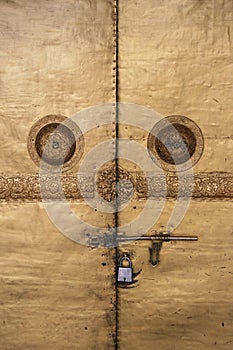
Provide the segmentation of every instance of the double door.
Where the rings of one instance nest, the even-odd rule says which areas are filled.
[[[0,160],[1,254],[0,262],[1,304],[0,349],[155,349],[232,349],[232,219],[232,81],[232,28],[233,10],[231,1],[139,1],[76,0],[25,1],[0,1],[0,51],[2,66],[0,74],[1,98],[0,114],[1,132]],[[163,243],[160,253],[160,263],[155,267],[149,262],[151,243],[138,241],[116,246],[116,240],[123,233],[148,235],[169,230],[174,235],[198,235],[198,242]],[[41,174],[41,157],[45,146],[55,127],[66,121],[65,117],[72,117],[77,124],[60,128],[58,138],[47,151],[47,163],[51,166],[60,161],[60,154],[68,149],[61,174],[62,188],[73,217],[79,219],[79,224],[59,208],[57,174],[47,172]],[[174,164],[167,153],[153,137],[153,130],[157,130],[167,115],[169,124],[175,126],[187,147],[190,157],[182,160],[182,148],[179,141],[161,129],[161,134],[178,155],[178,164]],[[124,286],[117,284],[116,276],[119,259],[125,252],[133,262],[134,284]],[[182,184],[189,189],[188,195],[178,191]],[[72,137],[76,137],[75,147],[71,148]],[[115,239],[105,238],[105,231]],[[182,207],[174,214],[177,203]],[[185,168],[189,160],[192,166]]]

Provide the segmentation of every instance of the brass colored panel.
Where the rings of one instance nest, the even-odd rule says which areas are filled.
[[[0,52],[2,63],[0,75],[1,85],[0,108],[0,171],[0,224],[2,231],[0,236],[1,310],[0,344],[2,348],[17,349],[31,348],[36,349],[155,349],[191,349],[210,350],[218,346],[223,350],[232,349],[232,284],[230,279],[233,256],[231,251],[232,239],[232,131],[232,49],[233,5],[231,0],[219,1],[174,0],[170,1],[151,0],[143,1],[87,0],[13,1],[1,0],[0,5]],[[183,115],[193,120],[200,128],[204,137],[204,153],[194,169],[194,184],[191,204],[176,233],[199,235],[199,243],[162,244],[161,263],[157,269],[148,263],[148,244],[136,242],[121,248],[118,252],[129,251],[133,261],[134,272],[139,272],[136,284],[129,288],[116,291],[115,276],[115,249],[92,249],[73,242],[64,237],[49,220],[41,202],[38,169],[27,152],[28,135],[35,122],[47,115],[71,116],[86,107],[115,101],[118,95],[120,101],[146,106],[163,115]],[[78,164],[62,177],[63,189],[71,207],[82,219],[96,227],[114,227],[117,219],[119,226],[133,221],[142,210],[149,196],[151,208],[159,201],[161,181],[166,183],[167,189],[165,206],[158,220],[151,229],[165,229],[176,200],[179,178],[174,174],[144,174],[139,167],[122,160],[108,172],[105,168],[97,182],[99,194],[108,201],[115,198],[117,171],[120,179],[132,181],[132,187],[122,189],[122,201],[126,202],[134,189],[132,201],[116,218],[114,214],[98,212],[84,203],[80,189],[91,199],[95,193],[92,173],[78,174],[81,185],[77,182]],[[85,144],[83,157],[100,142],[116,138],[115,124],[100,127],[83,134]],[[146,147],[148,133],[133,127],[119,125],[119,137],[126,136]],[[43,175],[46,198],[56,200],[59,195],[56,191],[54,175]],[[111,111],[115,116],[115,105]]]
[[[119,349],[137,349],[184,350],[189,349],[212,350],[217,347],[223,350],[231,350],[233,341],[232,302],[232,265],[233,261],[232,246],[232,172],[233,168],[232,147],[233,123],[232,124],[233,67],[232,60],[233,4],[231,0],[219,1],[176,0],[166,1],[155,0],[141,1],[119,1],[119,101],[146,106],[164,116],[181,115],[191,118],[200,128],[204,138],[204,153],[194,168],[194,187],[193,198],[183,219],[173,233],[179,235],[199,235],[199,241],[173,244],[163,244],[160,265],[154,268],[149,262],[150,243],[139,241],[120,247],[119,255],[126,251],[131,256],[135,273],[141,272],[134,278],[138,281],[129,288],[119,288],[118,301],[119,326],[118,343]],[[158,191],[158,173],[149,175],[138,172],[139,158],[138,163],[134,168],[122,159],[120,165],[131,173],[136,182],[138,196],[134,196],[130,204],[119,213],[118,224],[125,225],[134,221],[144,208],[149,193],[151,207],[158,207],[160,203],[151,190]],[[136,141],[146,148],[144,157],[148,156],[146,151],[148,132],[135,127],[123,126],[119,123],[119,135]],[[165,230],[177,201],[167,199],[160,216],[147,233],[151,234],[153,230]],[[164,173],[163,181],[168,184],[167,195],[176,196],[178,184],[177,177],[172,173]],[[140,223],[142,232],[150,218],[145,212]],[[146,185],[145,177],[149,177],[150,183]],[[228,192],[231,196],[221,195]]]
[[[99,104],[115,101],[115,86],[112,78],[113,74],[115,52],[113,38],[114,23],[113,18],[113,7],[114,1],[103,0],[74,0],[66,1],[60,0],[42,1],[8,1],[0,0],[0,8],[0,28],[1,32],[0,43],[1,66],[0,125],[1,148],[0,163],[1,172],[14,173],[36,173],[38,169],[31,159],[27,151],[27,139],[30,130],[35,121],[49,114],[62,115],[69,117],[82,109]]]
[[[1,299],[0,312],[1,316],[0,339],[0,348],[17,349],[91,349],[100,348],[105,350],[114,348],[115,327],[114,286],[115,279],[113,271],[114,259],[114,252],[109,249],[92,249],[75,243],[63,236],[49,219],[42,205],[38,203],[9,204],[0,206],[1,213],[0,220],[1,231],[0,242],[0,265],[1,277],[0,281]],[[73,204],[73,209],[77,211],[77,205]],[[83,212],[78,205],[78,212]]]
[[[232,114],[233,76],[232,53],[233,13],[233,4],[231,0],[219,1],[174,0],[170,1],[150,0],[146,2],[129,0],[130,1],[119,1],[119,98],[121,102],[133,103],[149,107],[164,116],[175,115],[183,115],[193,120],[201,128],[204,138],[205,144],[203,156],[195,167],[195,172],[223,171],[231,172],[233,168],[232,151],[232,139],[233,131]],[[133,139],[138,137],[133,134]]]
[[[178,229],[173,233],[191,235],[195,234],[199,236],[199,241],[192,243],[188,242],[164,243],[160,255],[161,263],[155,268],[149,262],[149,248],[152,242],[136,242],[123,246],[122,250],[130,253],[135,273],[142,271],[136,278],[137,282],[133,288],[119,289],[118,307],[119,319],[119,349],[139,350],[144,349],[152,350],[156,348],[163,350],[178,349],[191,349],[210,350],[217,348],[224,350],[231,350],[233,341],[232,296],[232,290],[233,286],[232,277],[233,256],[232,251],[233,238],[232,231],[232,202],[215,201],[205,202],[196,200],[191,203],[190,207]],[[157,224],[157,229],[162,229],[166,224],[174,204],[173,200],[169,201],[162,215]]]
[[[115,301],[116,297],[114,249],[92,249],[69,240],[49,220],[40,198],[39,175],[39,167],[32,161],[27,149],[27,143],[30,131],[35,122],[48,115],[57,115],[69,117],[81,110],[94,105],[115,102],[115,44],[114,40],[115,12],[114,0],[82,0],[16,1],[0,0],[0,52],[1,60],[0,83],[1,90],[0,101],[0,166],[1,170],[0,191],[2,201],[0,205],[0,248],[1,252],[0,265],[0,310],[1,316],[0,349],[114,349],[116,341],[116,322]],[[74,213],[80,215],[82,219],[96,227],[113,227],[115,223],[114,215],[96,212],[84,203],[77,185],[78,163],[64,178],[63,184],[67,197],[74,200],[71,204]],[[115,125],[107,125],[90,131],[84,135],[84,157],[90,149],[103,140],[115,138]],[[47,198],[54,199],[57,195],[53,176],[48,175],[44,183],[46,187]],[[81,188],[87,197],[92,194],[92,184],[89,180],[89,174],[82,174]],[[115,113],[114,105],[111,113]]]

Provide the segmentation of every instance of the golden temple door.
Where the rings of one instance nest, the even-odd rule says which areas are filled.
[[[233,341],[232,300],[232,200],[233,196],[232,155],[232,49],[233,7],[231,0],[201,1],[194,0],[180,1],[84,0],[14,1],[0,0],[1,101],[0,122],[1,138],[0,155],[1,259],[1,304],[0,349],[155,349],[231,349]],[[115,241],[124,234],[149,236],[168,231],[172,235],[198,235],[198,242],[164,242],[155,255],[161,261],[154,267],[151,263],[151,242],[137,240],[117,247]],[[133,262],[134,279],[132,284],[117,284],[117,266],[123,253],[127,253]],[[63,164],[60,176],[51,169]],[[93,176],[99,166],[98,177]]]

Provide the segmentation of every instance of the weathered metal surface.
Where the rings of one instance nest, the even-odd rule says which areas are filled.
[[[233,167],[232,148],[233,125],[232,120],[233,69],[232,58],[233,4],[231,0],[219,1],[174,0],[170,1],[151,0],[145,1],[119,1],[119,97],[122,102],[135,103],[151,108],[164,116],[175,115],[183,115],[193,120],[201,129],[204,139],[204,153],[194,168],[194,193],[199,197],[192,200],[189,208],[174,234],[199,235],[199,241],[194,243],[164,243],[160,254],[161,264],[155,269],[148,263],[150,243],[136,242],[121,247],[120,253],[125,252],[129,253],[133,261],[134,272],[140,272],[136,278],[138,282],[129,289],[119,289],[118,308],[119,326],[118,343],[119,349],[153,349],[168,350],[173,349],[228,350],[232,349],[233,338],[232,305],[232,266],[233,262],[232,245],[232,200],[217,200],[217,193],[232,191],[232,171]],[[142,181],[141,200],[135,198],[118,216],[119,226],[133,221],[142,211],[146,203],[146,183]],[[168,198],[159,218],[150,231],[165,229],[177,201]],[[147,133],[137,128],[128,128],[120,126],[119,134],[138,142],[146,147]],[[169,181],[168,192],[176,193],[177,177],[171,176]],[[121,166],[129,169],[130,165],[122,161]],[[149,218],[145,213],[143,218],[145,226]],[[158,201],[154,198],[154,206],[159,205]]]
[[[107,349],[114,349],[115,325],[115,291],[114,260],[114,252],[109,249],[92,249],[75,243],[63,236],[49,219],[42,205],[37,203],[24,203],[15,204],[0,205],[1,214],[0,219],[1,232],[0,243],[0,265],[1,277],[0,281],[1,299],[0,311],[1,317],[1,332],[0,349],[92,349],[100,348]],[[81,209],[78,205],[73,204],[73,209],[80,213],[85,212],[85,208]],[[95,218],[95,224],[99,220]]]
[[[0,312],[1,316],[0,337],[0,349],[111,349],[115,348],[116,326],[115,301],[115,251],[110,249],[91,249],[73,242],[63,236],[49,220],[40,200],[38,177],[39,169],[29,156],[27,149],[27,142],[32,125],[46,115],[60,115],[68,117],[84,108],[98,104],[115,101],[114,68],[115,51],[114,34],[114,1],[102,0],[86,0],[14,1],[0,0],[0,49],[1,61],[0,84],[1,88],[0,103],[0,138],[1,195],[3,200],[0,206],[0,253]],[[93,225],[114,227],[114,215],[96,213],[82,203],[72,203],[72,209]],[[110,125],[84,135],[90,140],[85,152],[101,140],[115,136],[115,125]],[[74,180],[76,174],[75,170],[66,177],[63,184],[70,197],[77,199],[80,193]],[[48,191],[52,196],[56,195],[56,186],[49,176],[46,181]],[[87,197],[92,184],[87,181],[88,173],[83,181]]]
[[[165,350],[174,349],[194,349],[207,350],[218,349],[231,350],[233,341],[232,296],[232,281],[233,265],[232,246],[233,242],[232,225],[232,202],[213,201],[209,202],[201,202],[197,200],[192,202],[186,215],[174,234],[195,234],[199,237],[198,242],[188,242],[164,243],[160,253],[160,264],[154,268],[149,262],[149,254],[150,242],[135,242],[125,245],[121,249],[129,254],[132,259],[134,272],[139,273],[136,278],[137,282],[132,289],[119,289],[118,307],[119,327],[118,339],[119,343],[119,349],[153,349],[157,348]],[[156,227],[161,228],[166,223],[173,207],[174,202],[170,201],[158,222]]]
[[[233,126],[232,119],[232,49],[233,5],[231,0],[218,1],[175,0],[171,1],[149,0],[146,4],[142,1],[119,1],[119,97],[121,102],[135,103],[148,107],[165,116],[174,115],[183,115],[193,120],[200,128],[203,134],[205,145],[203,155],[194,168],[195,173],[214,171],[233,172],[232,144]],[[127,133],[134,139],[139,138],[139,132],[131,128]],[[120,134],[126,135],[126,131],[121,128]]]
[[[1,37],[0,41],[1,67],[0,121],[1,153],[0,162],[1,172],[8,173],[21,173],[30,174],[38,172],[38,168],[32,161],[27,151],[27,140],[32,125],[41,118],[49,114],[70,117],[82,109],[96,105],[115,101],[115,85],[113,78],[115,65],[113,61],[115,57],[114,38],[113,1],[84,0],[58,1],[7,1],[1,0]],[[105,132],[102,128],[98,135],[95,130],[96,137],[90,136],[93,140],[101,140]],[[115,127],[108,128],[108,133],[114,133]]]
[[[110,349],[116,347],[123,349],[190,349],[211,350],[216,347],[227,350],[232,348],[232,268],[232,156],[232,43],[233,9],[232,1],[161,0],[133,1],[82,0],[65,2],[60,0],[42,1],[5,1],[1,0],[1,27],[0,52],[2,56],[0,110],[1,155],[0,159],[1,257],[1,305],[2,325],[0,329],[0,346],[4,349],[45,349]],[[147,242],[136,242],[121,248],[118,252],[129,251],[137,281],[130,289],[120,290],[116,300],[115,249],[93,249],[79,245],[67,239],[50,223],[41,203],[38,168],[32,161],[27,151],[27,142],[31,128],[39,119],[49,114],[69,117],[84,107],[115,101],[117,95],[122,102],[136,103],[149,107],[163,115],[184,115],[196,122],[203,134],[205,146],[202,156],[194,169],[193,202],[175,233],[199,235],[199,243],[164,243],[160,254],[161,262],[157,270],[150,265]],[[119,226],[133,221],[142,211],[149,197],[152,208],[161,196],[160,185],[167,185],[166,202],[160,217],[150,230],[164,230],[174,207],[179,185],[178,177],[173,174],[146,174],[126,161],[119,160],[120,179],[132,181],[132,186],[122,188],[120,201],[125,204],[134,191],[131,203],[116,215]],[[72,209],[84,220],[97,227],[115,227],[116,217],[111,213],[97,212],[84,203],[81,192],[88,198],[93,197],[95,192],[92,174],[80,174],[77,182],[78,166],[62,177],[62,187]],[[115,199],[117,173],[115,167],[101,169],[97,186],[100,195],[108,201]],[[99,143],[116,137],[115,125],[106,125],[84,134],[85,142],[84,156]],[[148,133],[135,127],[119,126],[118,135],[137,141],[146,148]],[[43,176],[45,198],[54,200],[59,196],[54,175]],[[116,48],[117,38],[119,42],[117,63]],[[115,339],[118,326],[118,345]],[[114,307],[118,301],[118,314]],[[117,21],[119,32],[116,39]],[[181,194],[186,197],[185,187]]]

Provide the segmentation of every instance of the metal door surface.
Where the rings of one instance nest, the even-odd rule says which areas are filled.
[[[115,250],[105,248],[95,249],[72,241],[64,236],[50,219],[42,203],[39,178],[40,152],[54,127],[63,119],[91,106],[115,101],[115,93],[113,80],[115,51],[113,39],[113,4],[106,0],[90,0],[8,1],[0,0],[1,97],[0,126],[1,133],[0,162],[1,171],[0,182],[1,213],[0,218],[1,233],[0,284],[1,306],[0,349],[110,349],[115,347],[115,260]],[[115,219],[113,214],[98,213],[86,205],[77,188],[77,168],[79,164],[79,152],[77,157],[72,154],[63,175],[65,194],[68,202],[75,213],[79,213],[83,220],[97,227],[114,226]],[[87,153],[96,143],[115,135],[115,126],[111,125],[88,132],[84,137],[85,147],[82,141],[75,151]],[[56,198],[57,188],[53,175],[44,178],[48,198]],[[88,174],[83,173],[81,177],[84,192],[91,195],[92,189],[88,180]],[[63,150],[67,143],[54,142],[54,152]],[[65,129],[63,137],[69,142],[69,132]]]
[[[119,100],[123,102],[145,106],[164,117],[171,116],[179,123],[184,115],[200,128],[204,142],[204,148],[197,163],[192,168],[193,181],[192,199],[180,223],[171,228],[172,234],[199,235],[199,240],[195,243],[182,242],[172,243],[164,243],[160,253],[160,264],[154,268],[149,262],[149,250],[151,243],[137,241],[122,247],[120,252],[128,252],[132,259],[135,273],[140,272],[133,288],[119,289],[118,298],[119,327],[118,340],[119,349],[198,349],[202,350],[213,349],[231,350],[233,341],[232,300],[232,268],[233,264],[232,245],[233,241],[232,210],[232,171],[233,167],[232,154],[232,100],[233,86],[232,82],[233,64],[232,57],[233,7],[232,1],[218,1],[175,0],[171,1],[150,0],[146,1],[119,1]],[[118,223],[122,225],[134,219],[144,208],[148,199],[156,207],[160,203],[156,193],[161,182],[166,181],[166,200],[159,216],[149,231],[143,234],[151,235],[156,231],[165,231],[171,221],[172,212],[176,203],[180,180],[175,169],[161,152],[161,170],[146,176],[149,181],[147,188],[142,169],[134,169],[125,161],[122,165],[131,170],[131,176],[134,182],[135,193],[130,205],[119,214]],[[136,119],[135,126],[130,128],[121,125],[119,134],[138,142],[146,148],[152,144],[148,140],[147,124],[143,129],[138,128]],[[150,219],[149,211],[144,211],[141,221],[145,226]],[[137,165],[143,164],[139,155]],[[122,112],[118,120],[125,120]],[[184,176],[185,171],[178,173]]]
[[[215,349],[227,350],[232,348],[232,236],[232,100],[232,42],[233,8],[231,0],[201,1],[192,0],[180,1],[84,0],[14,1],[0,0],[0,48],[1,60],[0,83],[1,91],[0,120],[1,132],[0,159],[1,255],[0,262],[1,304],[0,349],[155,349]],[[159,252],[159,264],[155,267],[150,263],[151,242],[137,240],[118,246],[123,235],[149,236],[168,232],[172,235],[198,235],[198,242],[164,242]],[[124,252],[131,258],[134,275],[132,284],[117,284],[117,265]],[[169,147],[173,150],[178,161],[170,158]],[[60,172],[52,171],[57,166]]]

